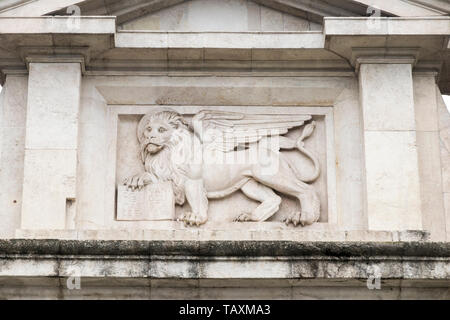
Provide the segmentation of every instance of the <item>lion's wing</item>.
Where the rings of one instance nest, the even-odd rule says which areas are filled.
[[[201,140],[204,145],[208,148],[227,152],[232,150],[241,145],[257,142],[265,137],[280,135],[287,133],[289,129],[301,126],[307,121],[311,119],[311,115],[282,115],[260,114],[248,114],[233,112],[215,111],[205,110],[196,114],[192,120],[192,125],[195,133]]]

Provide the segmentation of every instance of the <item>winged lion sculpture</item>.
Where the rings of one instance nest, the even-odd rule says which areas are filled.
[[[320,202],[316,190],[309,184],[320,176],[320,166],[317,157],[304,147],[304,140],[314,132],[315,124],[311,115],[274,115],[205,110],[197,113],[189,123],[179,112],[166,108],[159,108],[143,116],[138,125],[137,134],[140,145],[140,155],[146,171],[125,179],[124,184],[132,190],[140,189],[151,183],[170,181],[172,185],[176,203],[181,205],[188,201],[192,212],[183,213],[182,220],[188,225],[202,225],[208,220],[208,199],[222,198],[240,190],[248,197],[261,203],[251,212],[240,212],[234,217],[234,221],[265,221],[278,211],[281,203],[281,198],[275,191],[297,198],[301,208],[285,219],[285,224],[308,225],[318,221],[320,213]],[[297,150],[311,160],[314,168],[307,176],[295,167],[291,162],[280,150]],[[304,126],[301,136],[295,140],[284,136],[290,129]]]

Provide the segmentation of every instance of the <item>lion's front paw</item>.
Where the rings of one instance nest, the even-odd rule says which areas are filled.
[[[187,227],[188,226],[199,226],[207,221],[207,217],[202,215],[190,212],[187,212],[182,215],[181,219]]]
[[[294,212],[288,217],[283,220],[287,226],[288,225],[291,223],[295,226],[299,225],[300,224],[304,225],[303,224],[301,220],[301,213],[299,212]]]
[[[241,222],[252,221],[251,214],[249,213],[242,213],[240,214],[232,221],[237,222]]]
[[[139,174],[132,177],[128,178],[123,181],[123,184],[132,190],[140,190],[145,186],[151,182],[151,175],[147,172],[142,173],[144,174]]]

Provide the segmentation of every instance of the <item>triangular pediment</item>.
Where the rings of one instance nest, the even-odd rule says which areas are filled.
[[[450,3],[446,0],[352,0],[247,0],[243,0],[239,2],[253,2],[261,6],[285,13],[310,21],[321,23],[323,17],[354,17],[371,15],[375,6],[381,16],[448,16],[450,12]],[[116,23],[120,25],[157,12],[173,6],[181,5],[194,0],[75,0],[8,0],[0,4],[0,17],[10,16],[21,17],[52,15],[65,15],[80,14],[84,16],[117,16]],[[227,14],[231,0],[220,1],[223,7],[223,17]]]
[[[146,15],[132,20],[119,25],[119,29],[128,30],[156,30],[179,31],[281,31],[301,31],[322,30],[321,24],[287,13],[264,6],[249,0],[191,0]]]

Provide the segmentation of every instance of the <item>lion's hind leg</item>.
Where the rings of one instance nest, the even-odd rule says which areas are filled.
[[[273,190],[259,183],[254,180],[249,180],[241,189],[245,195],[252,199],[262,202],[251,214],[245,213],[238,215],[235,219],[235,221],[265,221],[278,211],[281,203],[281,197],[275,194]]]
[[[291,223],[295,226],[299,224],[303,226],[312,224],[318,221],[320,216],[320,201],[318,196],[316,192],[313,187],[301,181],[296,181],[296,183],[299,187],[300,192],[293,193],[289,195],[295,196],[299,200],[301,208],[300,212],[295,212],[288,216],[284,221],[287,225]]]
[[[317,221],[318,221],[320,213],[320,201],[314,187],[299,180],[286,164],[287,163],[281,163],[277,173],[273,175],[265,175],[262,169],[256,167],[253,171],[253,178],[259,182],[281,193],[292,196],[298,199],[301,209],[291,215],[285,220],[286,224],[292,223],[295,226],[299,224],[304,226],[309,225]]]

